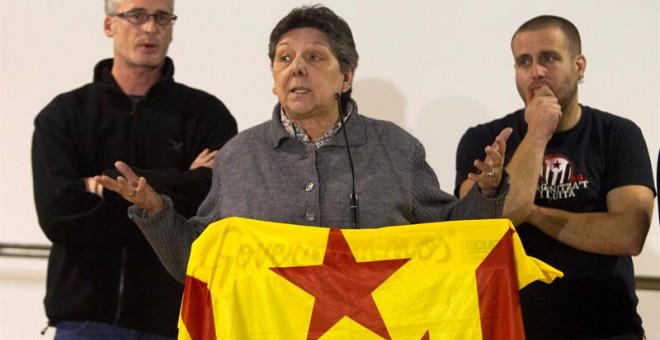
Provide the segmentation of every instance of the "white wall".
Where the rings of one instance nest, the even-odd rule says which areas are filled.
[[[657,0],[566,0],[544,1],[505,0],[494,1],[354,0],[330,0],[323,2],[346,19],[352,27],[360,56],[354,87],[354,95],[363,114],[394,121],[421,139],[427,148],[428,158],[445,190],[453,191],[455,147],[462,133],[470,126],[493,119],[523,106],[514,88],[513,63],[509,48],[510,35],[523,21],[540,14],[556,14],[572,20],[581,31],[587,63],[586,81],[580,88],[580,102],[633,119],[641,127],[648,143],[654,170],[660,143],[660,31],[660,11]],[[48,243],[37,224],[32,197],[30,159],[32,122],[36,114],[57,94],[91,81],[93,65],[100,59],[111,55],[111,41],[102,33],[103,1],[78,0],[56,1],[30,1],[0,0],[0,242]],[[178,0],[176,14],[180,15],[169,55],[175,60],[177,81],[207,90],[222,99],[238,120],[241,130],[268,119],[275,100],[267,55],[269,31],[291,8],[305,3],[298,1]],[[45,322],[41,305],[43,260],[3,259],[0,263],[0,339],[32,339]],[[644,251],[636,260],[638,274],[659,276],[660,230],[656,211]],[[644,292],[645,326],[660,338],[657,320],[660,299],[653,300]],[[32,294],[30,299],[15,300],[27,290]],[[10,274],[25,267],[26,274]]]

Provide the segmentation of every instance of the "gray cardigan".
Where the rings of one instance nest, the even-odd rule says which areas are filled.
[[[351,188],[351,175],[343,134],[340,130],[330,143],[318,148],[311,144],[303,144],[287,134],[280,122],[280,105],[275,106],[271,120],[241,132],[224,145],[216,158],[212,186],[208,195],[193,218],[186,220],[174,210],[170,199],[164,195],[165,209],[155,216],[145,217],[137,206],[129,208],[129,215],[142,231],[171,275],[183,283],[192,243],[209,223],[233,216],[301,225],[345,228],[350,226],[349,203]],[[369,118],[358,114],[356,105],[353,101],[354,109],[346,124],[355,171],[355,184],[360,206],[360,228],[368,228],[450,220],[493,218],[501,218],[508,177],[503,178],[504,185],[498,198],[489,199],[474,188],[462,201],[441,190],[435,174],[425,159],[425,150],[418,140],[393,123]]]

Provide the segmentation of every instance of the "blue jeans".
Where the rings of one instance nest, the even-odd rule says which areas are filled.
[[[97,340],[101,339],[112,340],[175,340],[177,337],[170,337],[114,326],[109,324],[87,321],[62,321],[56,325],[56,331],[54,340],[85,340],[92,339]]]

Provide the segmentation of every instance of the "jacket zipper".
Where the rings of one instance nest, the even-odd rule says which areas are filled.
[[[128,256],[128,250],[126,245],[122,249],[122,256],[120,268],[118,289],[117,294],[117,309],[115,315],[115,323],[117,324],[120,320],[123,310],[123,300],[125,285],[127,260]],[[133,117],[135,114],[139,103],[142,99],[133,102],[129,115],[132,124]],[[131,150],[131,154],[134,154],[134,150],[132,150],[134,144],[131,140],[130,146]],[[130,138],[132,139],[133,135],[131,134]],[[132,127],[128,129],[132,129]]]
[[[120,269],[119,281],[117,295],[117,308],[115,316],[115,325],[119,322],[120,318],[122,315],[123,303],[123,299],[125,284],[125,272],[126,264],[128,253],[127,247],[125,245],[122,249],[122,257]]]
[[[126,245],[122,249],[122,256],[120,270],[119,281],[117,295],[118,300],[117,304],[117,308],[115,316],[115,324],[119,323],[123,310],[123,299],[125,286],[126,274],[126,270],[128,255],[128,250]],[[131,100],[132,102],[132,106],[129,115],[131,123],[130,131],[133,130],[132,126],[133,122],[133,118],[136,113],[139,103],[143,100],[146,95],[135,101]],[[133,140],[134,137],[132,132],[129,138],[131,138],[130,147],[130,154],[133,155],[135,154],[135,150],[133,150],[135,144]],[[132,161],[133,157],[130,157]]]

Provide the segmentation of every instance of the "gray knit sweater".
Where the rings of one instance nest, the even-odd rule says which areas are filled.
[[[164,195],[165,208],[158,215],[146,217],[135,205],[129,209],[129,215],[138,225],[171,275],[183,283],[191,245],[208,224],[227,217],[237,216],[255,219],[302,225],[342,228],[350,226],[349,201],[351,190],[351,176],[344,138],[341,131],[327,144],[319,148],[309,144],[303,144],[287,134],[280,122],[280,106],[276,105],[271,120],[239,133],[222,148],[216,159],[211,190],[194,217],[187,221],[174,210],[170,199]],[[501,218],[504,199],[508,186],[506,182],[497,198],[489,199],[474,188],[462,201],[441,190],[435,174],[426,161],[424,148],[418,140],[393,123],[373,119],[357,114],[357,107],[353,101],[354,110],[346,124],[355,171],[356,192],[359,199],[360,228],[368,228],[450,220],[490,218]]]

